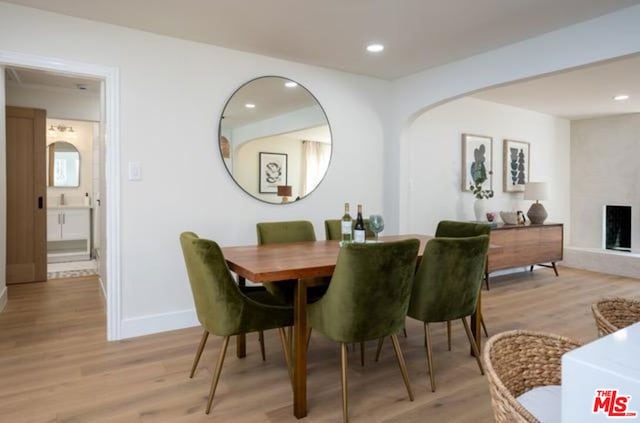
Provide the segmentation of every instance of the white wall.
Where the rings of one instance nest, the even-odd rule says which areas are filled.
[[[575,247],[590,248],[602,248],[603,242],[602,226],[603,222],[603,206],[607,204],[632,206],[632,249],[640,251],[640,113],[574,121],[571,125],[571,218],[575,228],[581,228],[573,232],[571,238],[571,245]]]
[[[100,117],[100,103],[98,94],[87,91],[73,90],[63,88],[23,85],[18,85],[13,82],[9,82],[6,88],[6,100],[8,105],[23,107],[46,109],[48,118],[85,120],[90,121],[99,121]]]
[[[465,97],[429,110],[417,118],[408,130],[408,146],[410,159],[407,168],[410,190],[407,213],[408,233],[434,233],[438,222],[445,219],[474,220],[473,207],[474,198],[471,192],[461,192],[461,163],[462,159],[461,134],[466,133],[493,137],[493,180],[494,198],[488,200],[487,211],[520,210],[527,212],[532,202],[522,200],[522,193],[504,193],[502,189],[502,161],[503,139],[515,139],[530,142],[531,180],[550,182],[550,200],[543,202],[549,214],[549,221],[565,223],[565,237],[569,230],[569,178],[570,126],[569,121],[544,114],[473,98]]]
[[[559,71],[613,58],[640,52],[640,4],[588,21],[547,33],[530,39],[399,79],[393,82],[392,118],[385,130],[385,180],[384,191],[386,226],[391,231],[407,231],[407,206],[409,194],[408,184],[409,176],[405,165],[409,159],[408,137],[406,131],[413,120],[425,110],[452,99],[486,88],[527,78]]]
[[[95,123],[70,120],[47,119],[47,128],[51,125],[55,126],[59,124],[70,126],[74,128],[75,137],[67,137],[64,132],[63,135],[50,137],[52,136],[47,135],[47,146],[54,142],[61,141],[69,143],[75,146],[79,153],[80,159],[80,174],[79,187],[53,187],[47,186],[47,203],[49,207],[59,205],[60,195],[65,194],[65,203],[68,205],[82,205],[86,192],[93,199],[93,176],[94,172],[93,153],[94,127]]]
[[[7,199],[6,194],[6,132],[5,121],[6,117],[5,108],[5,73],[4,68],[0,65],[0,111],[2,111],[0,114],[0,204],[2,205],[0,208],[0,313],[4,308],[7,301],[6,278],[6,204]]]
[[[255,224],[262,220],[310,219],[321,237],[324,219],[341,216],[344,201],[360,202],[370,209],[382,210],[382,183],[383,117],[388,114],[389,82],[142,32],[11,5],[0,2],[0,49],[115,67],[120,69],[120,104],[122,180],[121,201],[123,336],[178,327],[194,323],[193,304],[178,240],[179,232],[191,230],[226,245],[255,244]],[[326,177],[320,187],[304,201],[286,206],[263,204],[248,196],[232,181],[220,159],[217,138],[218,118],[229,95],[246,81],[262,75],[280,75],[298,81],[310,90],[326,110],[333,134],[333,158]],[[125,178],[128,161],[141,161],[143,181],[130,182]],[[353,166],[355,156],[368,166]]]
[[[275,136],[246,142],[234,151],[234,162],[236,165],[234,168],[234,175],[239,184],[257,197],[265,201],[279,203],[282,199],[275,194],[259,194],[259,152],[280,153],[287,154],[287,185],[292,186],[292,195],[290,200],[294,200],[300,193],[301,182],[302,140],[293,139],[282,136]]]

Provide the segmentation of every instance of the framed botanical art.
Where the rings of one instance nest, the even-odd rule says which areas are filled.
[[[491,137],[471,134],[462,134],[462,191],[472,191],[471,186],[477,183],[481,186],[483,190],[493,190],[493,185],[492,177],[493,173],[493,140]]]
[[[287,154],[279,153],[259,152],[259,193],[268,194],[277,194],[277,185],[287,185],[288,167],[288,158]]]
[[[521,141],[504,139],[503,144],[503,192],[524,192],[524,186],[530,179],[530,143]]]

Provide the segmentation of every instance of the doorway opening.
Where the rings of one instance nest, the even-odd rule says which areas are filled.
[[[48,116],[39,114],[39,118],[43,123],[33,124],[32,128],[44,142],[35,142],[42,154],[34,154],[43,165],[33,167],[40,169],[42,191],[32,199],[35,209],[44,214],[44,260],[49,272],[40,281],[61,271],[72,277],[80,272],[98,274],[106,300],[106,323],[108,340],[120,339],[120,314],[119,200],[118,69],[51,58],[0,51],[0,68],[4,94],[0,100],[0,110],[4,115],[13,109],[48,110]],[[16,85],[30,93],[15,97]]]

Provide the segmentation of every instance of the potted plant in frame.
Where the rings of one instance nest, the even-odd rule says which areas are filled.
[[[474,208],[475,217],[477,221],[484,221],[485,217],[486,204],[486,199],[492,198],[495,192],[491,189],[483,189],[483,183],[488,179],[488,175],[485,164],[484,155],[484,144],[474,151],[475,160],[471,165],[471,176],[474,183],[470,185],[470,189],[475,197]]]

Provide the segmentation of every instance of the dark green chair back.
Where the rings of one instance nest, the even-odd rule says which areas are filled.
[[[325,240],[341,240],[341,219],[331,219],[329,220],[325,220]],[[365,238],[374,238],[375,236],[374,232],[371,231],[369,224],[369,219],[363,219],[365,226]],[[355,218],[352,222],[352,230],[355,225]]]
[[[435,237],[448,237],[452,238],[469,237],[473,237],[481,235],[489,235],[491,229],[490,225],[486,224],[466,222],[452,221],[445,220],[440,222],[437,227]]]
[[[472,315],[475,311],[483,274],[485,269],[485,264],[489,243],[489,235],[481,235],[476,237],[460,238],[434,238],[427,243],[423,257],[415,276],[408,315],[423,322],[434,322],[449,321]]]
[[[396,333],[403,328],[412,287],[413,276],[415,272],[419,241],[415,239],[396,242],[369,244],[351,244],[341,248],[334,273],[326,294],[316,303],[309,305],[309,322],[312,328],[316,329],[334,341],[348,343],[382,338]]]
[[[211,240],[201,239],[193,232],[185,232],[180,235],[180,240],[198,318],[205,330],[212,334],[220,336],[228,336],[290,325],[292,320],[292,308],[286,307],[270,306],[252,301],[241,292],[234,280],[229,270],[221,250],[217,243]]]
[[[283,222],[266,222],[257,224],[257,239],[258,245],[285,243],[309,241],[316,241],[315,231],[311,222],[307,221],[285,221]]]

